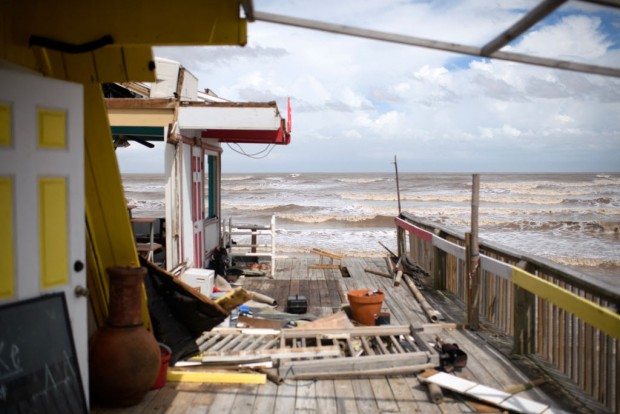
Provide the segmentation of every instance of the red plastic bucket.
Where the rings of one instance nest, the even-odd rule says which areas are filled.
[[[163,387],[166,383],[166,379],[169,362],[171,355],[171,349],[166,345],[162,343],[159,343],[161,354],[161,361],[160,370],[157,378],[151,389],[159,389]]]
[[[384,293],[379,291],[376,293],[369,289],[348,290],[347,294],[352,314],[354,320],[364,325],[376,325],[375,314],[378,314],[381,310],[384,299]]]

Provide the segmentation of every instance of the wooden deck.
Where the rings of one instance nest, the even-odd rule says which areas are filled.
[[[185,383],[168,383],[160,390],[150,391],[139,405],[126,409],[93,408],[92,413],[244,413],[340,413],[413,413],[446,413],[477,412],[477,409],[458,395],[444,392],[444,401],[439,405],[429,402],[426,386],[419,383],[415,376],[404,376],[327,380],[285,380],[284,384],[278,385],[268,381],[265,385],[236,385]],[[385,292],[384,310],[390,312],[392,324],[428,324],[426,316],[405,284],[394,288],[390,279],[366,273],[365,268],[387,272],[384,258],[346,258],[344,264],[352,277],[342,277],[340,270],[326,269],[307,269],[306,265],[318,263],[314,256],[277,260],[275,279],[246,277],[243,287],[275,297],[282,311],[288,296],[297,294],[307,296],[309,311],[318,316],[329,315],[346,301],[346,291],[359,288],[380,289]],[[505,389],[534,379],[540,372],[530,372],[530,378],[513,361],[501,352],[502,339],[488,332],[475,333],[464,329],[442,330],[440,335],[447,343],[457,343],[468,355],[467,367],[456,375],[494,388]],[[447,296],[429,292],[428,300],[447,317],[445,322],[465,323],[465,316],[461,304]],[[544,386],[521,392],[520,396],[557,407],[561,404],[542,391]],[[563,400],[561,408],[576,412],[577,407],[570,401]]]

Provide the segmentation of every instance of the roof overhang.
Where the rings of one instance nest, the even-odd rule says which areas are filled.
[[[109,121],[112,127],[167,127],[174,123],[176,101],[173,99],[155,99],[147,98],[143,99],[125,98],[105,98]]]
[[[200,130],[200,137],[205,138],[215,139],[220,142],[233,143],[271,144],[284,145],[290,144],[290,128],[287,128],[287,122],[281,116],[275,102],[266,103],[188,103],[179,108],[178,119],[178,127],[182,130]],[[290,127],[290,118],[288,123]]]

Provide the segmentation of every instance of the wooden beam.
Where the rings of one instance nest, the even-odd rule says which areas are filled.
[[[175,109],[177,102],[175,99],[158,98],[146,98],[142,99],[126,98],[106,98],[105,100],[106,108],[111,109]]]
[[[351,26],[330,23],[263,12],[255,11],[254,16],[257,21],[261,21],[341,34],[357,37],[406,45],[422,47],[474,56],[485,57],[481,52],[481,48],[477,47],[442,41],[360,28]],[[494,59],[503,60],[559,69],[616,77],[620,77],[620,68],[584,64],[576,62],[545,58],[516,53],[503,52],[499,51],[490,56]]]
[[[491,55],[522,34],[533,26],[564,3],[567,0],[545,0],[539,4],[527,13],[518,21],[505,31],[482,47],[481,51],[481,55],[491,57]]]

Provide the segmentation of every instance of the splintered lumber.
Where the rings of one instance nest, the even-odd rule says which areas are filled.
[[[432,322],[436,322],[441,319],[444,319],[440,312],[431,307],[430,305],[413,282],[408,278],[404,278],[405,283],[413,294],[426,314]]]
[[[276,300],[266,295],[256,292],[252,291],[251,293],[253,300],[270,305],[271,306],[277,306],[278,304]]]
[[[191,382],[214,383],[225,383],[248,384],[266,384],[266,375],[262,373],[243,373],[225,370],[211,371],[168,370],[166,377],[167,381],[174,382]]]
[[[260,368],[255,368],[254,371],[258,372],[266,375],[267,379],[277,385],[280,385],[284,383],[284,379],[278,375],[277,370],[273,369],[258,367]]]
[[[287,322],[286,320],[278,320],[268,319],[257,317],[238,316],[237,323],[247,326],[251,328],[264,329],[275,329],[275,330],[283,328]]]
[[[396,270],[396,272],[394,278],[393,286],[398,287],[396,286],[400,286],[401,281],[403,274],[403,269],[401,263],[402,258],[399,258],[399,259],[395,266]]]
[[[240,305],[252,299],[252,293],[248,292],[241,288],[236,288],[228,293],[218,299],[214,302],[229,312]]]
[[[436,404],[440,404],[443,400],[443,393],[439,385],[421,380],[427,387],[430,401]],[[429,369],[420,374],[418,377],[423,379],[436,374],[440,371],[433,369]]]
[[[392,279],[392,276],[386,273],[385,273],[371,269],[365,268],[364,271],[368,273],[383,277],[387,278]]]
[[[385,249],[386,249],[389,254],[394,257],[398,257],[398,255],[397,255],[393,252],[386,246],[380,241],[379,240],[379,244]]]
[[[434,367],[434,364],[420,364],[418,365],[408,365],[390,368],[384,368],[360,370],[342,371],[315,372],[313,373],[293,373],[287,376],[287,378],[298,380],[321,379],[329,379],[336,378],[340,379],[345,378],[357,378],[361,376],[395,376],[416,373],[423,371],[426,369]]]
[[[348,328],[353,328],[354,326],[344,311],[339,311],[327,316],[308,323],[303,324],[293,329],[303,330],[312,329],[325,329]]]
[[[311,251],[312,253],[317,254],[320,256],[325,256],[331,259],[333,259],[342,260],[343,256],[343,255],[327,251],[322,249],[314,248]]]
[[[319,264],[315,265],[308,265],[306,269],[341,269],[342,265],[343,255],[316,248],[311,249],[311,253],[319,255]],[[329,263],[324,263],[324,258],[329,258]],[[340,263],[335,264],[333,260],[338,260]]]
[[[511,412],[526,413],[539,413],[550,412],[554,409],[546,404],[541,403],[500,390],[442,372],[438,373],[425,378],[420,377],[421,381],[432,383],[449,390],[481,401]]]
[[[340,356],[340,348],[337,346],[324,346],[320,347],[290,348],[260,349],[259,350],[221,351],[203,352],[202,362],[207,363],[246,363],[250,361],[267,357],[273,360],[281,359],[302,358],[316,358]]]
[[[391,258],[391,255],[389,254],[388,253],[385,257],[386,264],[390,273],[395,273],[395,270],[394,263]]]
[[[429,383],[427,384],[429,396],[430,401],[436,404],[440,404],[443,400],[443,393],[441,389],[437,384]]]

